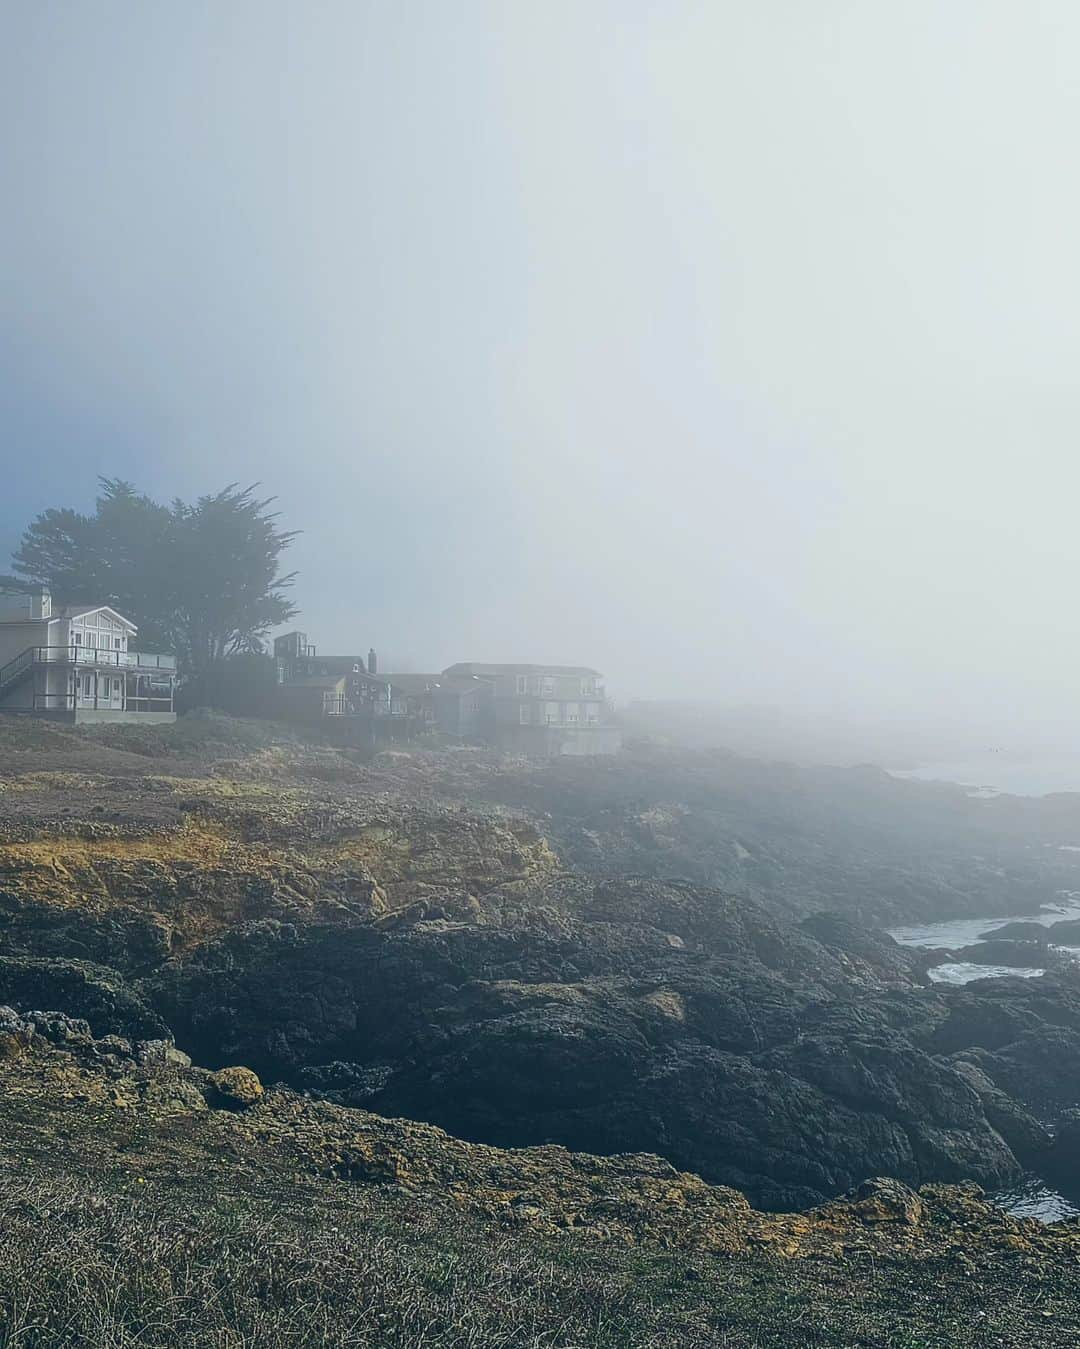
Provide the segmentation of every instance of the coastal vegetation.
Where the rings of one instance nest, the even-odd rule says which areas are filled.
[[[11,719],[0,725],[0,1006],[0,1132],[5,1160],[0,1197],[14,1262],[0,1279],[1,1343],[778,1345],[796,1324],[805,1344],[1011,1344],[1043,1327],[1042,1344],[1070,1343],[1077,1228],[1010,1218],[983,1196],[1035,1172],[1068,1192],[1080,1179],[1074,1084],[1080,1074],[1080,981],[1067,965],[1039,979],[991,979],[956,988],[930,980],[934,956],[897,945],[880,927],[899,918],[982,916],[993,947],[1031,945],[1027,927],[995,937],[994,914],[1036,909],[1066,887],[1076,854],[1043,845],[1069,827],[1063,805],[985,800],[864,770],[807,770],[639,742],[614,761],[533,761],[472,748],[353,751],[275,724],[201,713],[168,726],[65,729]],[[866,1294],[856,1305],[837,1291],[854,1279]]]
[[[279,526],[270,498],[260,499],[254,486],[229,485],[189,503],[177,499],[165,506],[121,479],[102,479],[94,513],[86,514],[67,508],[49,508],[29,523],[12,558],[13,575],[0,581],[16,588],[44,586],[65,604],[108,604],[123,613],[137,615],[143,645],[177,655],[180,671],[195,679],[208,677],[231,655],[260,650],[268,631],[287,622],[297,611],[286,595],[296,576],[280,572],[280,559],[297,534]]]

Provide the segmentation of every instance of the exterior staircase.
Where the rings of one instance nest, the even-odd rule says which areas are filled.
[[[6,695],[32,671],[35,665],[39,648],[35,647],[30,647],[15,657],[0,668],[0,703]]]

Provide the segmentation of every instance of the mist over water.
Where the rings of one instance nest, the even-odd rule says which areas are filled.
[[[986,795],[1005,793],[1014,795],[1039,797],[1060,792],[1073,793],[1080,792],[1080,754],[1038,755],[1013,756],[1001,753],[988,753],[959,759],[933,758],[914,769],[892,770],[899,776],[928,781],[943,781],[969,785],[975,793]]]

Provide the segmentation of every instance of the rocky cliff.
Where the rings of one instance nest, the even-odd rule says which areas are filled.
[[[480,1169],[462,1178],[433,1169],[432,1193],[457,1186],[476,1203],[483,1168],[510,1166],[487,1149],[524,1148],[555,1180],[579,1175],[573,1154],[662,1157],[634,1173],[637,1226],[661,1243],[684,1242],[690,1210],[745,1243],[800,1245],[798,1212],[828,1204],[874,1175],[892,1177],[899,1195],[945,1182],[1002,1186],[1032,1165],[1072,1185],[1080,1163],[1073,1117],[1080,1060],[1080,983],[1073,971],[950,988],[926,983],[925,961],[864,922],[870,909],[894,911],[908,893],[912,918],[931,900],[1015,906],[1056,879],[1062,862],[1038,850],[1009,898],[1009,843],[956,896],[962,856],[978,829],[950,851],[932,834],[931,861],[889,871],[911,829],[882,834],[889,806],[909,786],[866,777],[862,814],[835,824],[836,794],[813,809],[780,770],[746,769],[739,788],[730,767],[671,761],[542,766],[475,753],[389,755],[371,763],[318,744],[235,743],[235,732],[212,721],[197,752],[151,753],[53,732],[47,752],[24,746],[0,758],[0,1001],[37,1027],[31,1074],[57,1072],[49,1026],[75,1016],[98,1046],[74,1055],[85,1081],[72,1098],[133,1109],[149,1091],[155,1112],[172,1110],[137,1044],[175,1044],[201,1067],[178,1073],[180,1115],[194,1117],[217,1098],[206,1073],[243,1066],[282,1088],[252,1114],[273,1132],[287,1116],[306,1138],[316,1126],[380,1136],[376,1152],[396,1176],[415,1169],[387,1118]],[[711,883],[723,854],[745,883],[738,890]],[[786,1226],[763,1227],[747,1206],[791,1212]],[[847,878],[832,906],[817,893],[834,872]],[[626,1164],[591,1162],[600,1189]],[[900,1204],[934,1214],[942,1191]],[[339,1165],[365,1179],[363,1150]],[[247,1124],[224,1119],[197,1127],[245,1131]]]

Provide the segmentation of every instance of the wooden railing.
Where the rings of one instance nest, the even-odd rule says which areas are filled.
[[[147,697],[130,695],[125,697],[123,709],[115,708],[106,700],[102,700],[100,708],[79,695],[71,693],[35,693],[33,697],[33,711],[71,711],[80,708],[91,710],[118,710],[142,712],[174,712],[173,698],[166,696]]]
[[[79,645],[63,646],[41,646],[30,648],[23,656],[29,655],[35,664],[77,664],[134,669],[153,669],[174,672],[176,667],[175,655],[160,654],[91,647]]]

